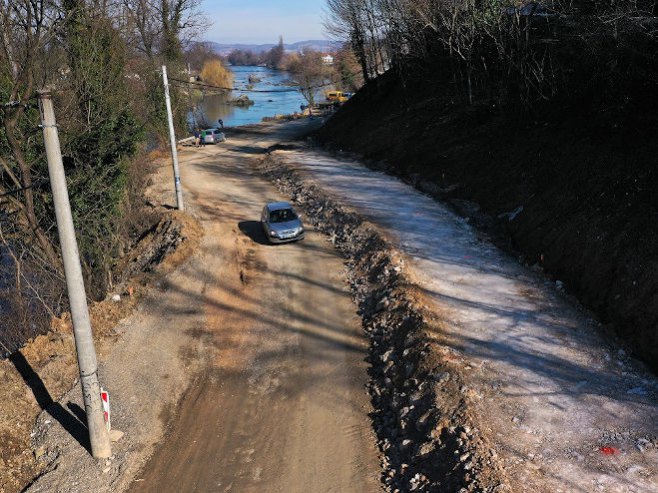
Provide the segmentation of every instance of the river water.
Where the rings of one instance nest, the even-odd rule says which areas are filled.
[[[188,114],[188,120],[191,126],[197,125],[202,128],[217,126],[217,120],[221,118],[226,126],[237,126],[261,122],[263,117],[279,114],[289,114],[300,111],[300,105],[307,104],[296,88],[285,84],[294,78],[290,73],[257,66],[234,66],[230,67],[234,74],[234,88],[245,89],[249,83],[248,79],[251,74],[261,80],[253,84],[253,90],[266,92],[233,91],[229,94],[204,94],[197,104],[197,110]],[[244,94],[256,103],[250,106],[237,106],[228,104],[228,100],[236,98]]]

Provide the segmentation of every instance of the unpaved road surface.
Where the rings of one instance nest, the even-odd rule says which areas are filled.
[[[396,249],[406,254],[410,272],[442,327],[436,338],[446,345],[445,356],[462,364],[465,383],[462,391],[474,401],[480,429],[487,435],[503,465],[513,491],[570,492],[657,492],[658,484],[658,381],[622,349],[602,339],[598,323],[549,281],[499,251],[448,209],[392,177],[370,170],[356,162],[304,149],[275,151],[274,158],[303,176],[306,183],[316,183],[337,202],[347,205],[379,227]]]
[[[205,228],[208,255],[200,260],[198,274],[205,284],[202,299],[206,322],[193,333],[209,349],[206,364],[184,396],[164,438],[136,481],[131,491],[266,492],[359,492],[380,491],[380,469],[376,443],[370,426],[365,355],[366,347],[343,274],[343,263],[326,239],[309,228],[305,241],[277,246],[268,245],[258,223],[262,207],[267,200],[282,200],[272,185],[256,176],[246,161],[272,143],[253,134],[243,137],[235,135],[222,147],[186,148],[181,153],[182,180],[186,191],[187,206],[197,214]],[[281,140],[281,135],[274,134],[267,139]]]
[[[272,185],[253,174],[247,160],[259,156],[264,148],[307,131],[308,120],[285,125],[261,125],[248,135],[237,132],[225,145],[198,149],[186,148],[181,151],[181,171],[187,209],[199,219],[204,232],[197,252],[173,273],[161,278],[136,311],[115,328],[117,341],[100,354],[100,380],[111,393],[113,428],[126,433],[113,447],[111,459],[95,461],[87,451],[79,386],[71,381],[72,389],[57,405],[57,414],[50,407],[40,415],[33,433],[34,449],[47,471],[26,490],[32,492],[225,492],[380,491],[381,465],[371,426],[365,357],[366,345],[345,280],[343,263],[330,244],[310,227],[303,242],[278,246],[266,245],[258,224],[261,209],[267,199],[283,199]],[[146,194],[155,207],[174,207],[170,162],[164,159]]]
[[[115,458],[96,464],[66,430],[42,416],[36,428],[48,455],[59,455],[52,472],[39,479],[30,491],[146,491],[319,492],[380,491],[381,461],[392,489],[428,491],[547,492],[658,492],[658,386],[656,380],[619,347],[601,337],[598,322],[549,281],[499,251],[446,208],[396,180],[352,162],[307,149],[275,151],[266,162],[294,170],[307,183],[318,183],[323,194],[363,215],[392,247],[412,285],[413,295],[432,319],[429,344],[426,339],[404,338],[403,346],[388,350],[402,326],[391,325],[382,300],[369,307],[381,316],[365,341],[345,284],[345,266],[328,241],[311,227],[304,242],[277,246],[266,245],[257,222],[264,201],[285,198],[250,165],[270,146],[300,134],[307,122],[260,126],[234,133],[224,145],[181,152],[181,167],[188,208],[199,218],[206,232],[199,252],[173,275],[166,278],[140,311],[117,328],[122,337],[100,375],[111,383],[117,411],[115,425],[128,433],[114,448]],[[501,478],[480,489],[468,472],[475,463],[501,471]],[[448,365],[449,372],[435,374],[404,359],[419,352]],[[396,374],[370,383],[370,391],[392,399],[372,399],[379,407],[373,411],[364,387],[367,381],[365,355],[381,377]],[[432,485],[442,484],[436,473],[455,474],[463,487],[424,489],[429,482],[414,471],[428,475]],[[160,170],[168,179],[155,182],[173,206],[169,170]],[[475,438],[480,462],[471,462],[468,442]],[[417,417],[426,404],[435,408],[429,421]],[[459,412],[442,415],[442,401],[453,403]],[[397,291],[388,294],[393,307],[401,296]],[[430,403],[426,400],[428,388],[437,388]],[[408,440],[426,434],[432,442]],[[372,435],[371,411],[378,438]],[[69,440],[64,449],[51,445]]]

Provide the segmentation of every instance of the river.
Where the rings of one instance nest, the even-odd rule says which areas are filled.
[[[204,94],[200,102],[198,102],[196,111],[187,115],[191,126],[195,126],[195,122],[200,127],[212,127],[217,126],[217,120],[221,118],[226,126],[237,126],[261,122],[263,117],[279,114],[290,114],[300,110],[300,105],[307,103],[297,89],[286,84],[294,77],[290,73],[257,66],[233,66],[229,68],[234,72],[234,82],[233,87],[246,90],[244,91],[233,91],[229,94]],[[250,106],[237,106],[228,104],[228,100],[239,97],[244,94],[256,103]],[[253,91],[272,91],[270,92],[250,92],[246,91],[250,74],[261,80],[253,84]]]

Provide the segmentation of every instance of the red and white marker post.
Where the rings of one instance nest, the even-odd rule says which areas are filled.
[[[110,409],[109,392],[101,388],[101,398],[103,406],[103,410],[104,418],[108,431],[112,430],[111,429],[110,413]]]

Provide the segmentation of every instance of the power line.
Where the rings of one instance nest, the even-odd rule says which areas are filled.
[[[174,81],[183,84],[187,86],[191,85],[223,90],[230,91],[246,92],[259,93],[280,93],[299,92],[299,89],[291,89],[269,90],[245,89],[225,87],[199,82],[190,82],[178,79],[173,78],[169,78],[169,82]],[[309,89],[315,89],[329,86],[335,84],[331,82],[323,84],[314,86],[307,87]]]

